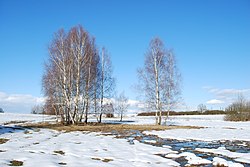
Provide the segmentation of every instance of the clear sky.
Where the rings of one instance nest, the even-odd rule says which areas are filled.
[[[157,36],[163,40],[166,47],[174,50],[183,79],[182,88],[185,105],[183,109],[196,109],[198,104],[203,103],[210,108],[218,108],[227,106],[241,91],[249,98],[250,89],[250,0],[209,0],[205,1],[199,0],[105,0],[42,0],[38,1],[32,0],[0,0],[0,106],[9,112],[30,112],[30,106],[42,101],[41,80],[43,72],[43,65],[48,55],[47,48],[53,37],[53,33],[62,28],[67,30],[71,27],[80,24],[95,38],[99,47],[105,46],[111,55],[114,68],[114,75],[117,79],[117,92],[123,91],[132,100],[136,100],[137,95],[132,87],[137,81],[136,68],[143,66],[144,55],[151,39]]]

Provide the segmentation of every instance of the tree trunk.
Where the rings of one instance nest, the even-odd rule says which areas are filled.
[[[87,99],[86,109],[85,113],[85,117],[84,121],[87,125],[88,118],[88,114],[89,104],[89,99]]]
[[[123,118],[123,113],[121,113],[120,120],[121,123]]]
[[[156,90],[155,88],[156,93],[155,91],[156,95],[155,93],[156,99],[156,117],[158,117],[156,123],[156,124],[160,125],[161,123],[161,115],[160,102],[160,98],[159,85],[159,81],[158,66],[156,56],[155,54],[154,59],[154,64],[155,80],[155,84],[156,88],[155,86]]]
[[[102,121],[102,113],[100,113],[98,123],[101,123]]]

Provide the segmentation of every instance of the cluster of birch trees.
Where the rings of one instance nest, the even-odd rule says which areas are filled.
[[[44,94],[47,98],[44,107],[45,113],[52,113],[61,116],[61,121],[65,124],[77,124],[80,122],[88,123],[88,116],[90,112],[95,114],[98,122],[101,122],[103,113],[108,112],[105,108],[105,100],[110,99],[114,94],[115,80],[112,74],[112,65],[110,56],[104,47],[100,52],[96,45],[95,40],[81,25],[71,28],[67,33],[62,29],[55,33],[55,35],[48,49],[49,53],[49,58],[45,65],[45,70],[42,81]],[[166,49],[162,41],[158,38],[154,38],[150,43],[149,48],[145,55],[144,67],[138,70],[139,82],[139,86],[143,93],[146,106],[156,112],[156,124],[162,124],[162,112],[171,110],[180,100],[180,89],[179,85],[181,77],[176,65],[175,57],[172,51]],[[115,107],[118,112],[121,121],[128,108],[128,98],[122,93],[117,97]]]
[[[87,124],[88,118],[88,114],[91,112],[95,113],[99,122],[101,122],[102,115],[104,112],[104,104],[105,98],[109,98],[113,93],[115,84],[115,80],[112,74],[112,65],[110,57],[106,49],[104,47],[100,52],[98,49],[95,42],[95,38],[89,35],[89,34],[81,25],[71,28],[67,33],[62,29],[56,33],[48,49],[49,53],[49,58],[45,65],[45,70],[42,83],[43,83],[43,90],[46,97],[47,97],[45,105],[45,111],[54,113],[61,116],[61,121],[65,124],[76,124],[83,121]]]

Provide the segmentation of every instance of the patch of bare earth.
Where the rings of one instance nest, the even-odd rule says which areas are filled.
[[[8,141],[10,140],[5,138],[0,138],[0,144],[3,144],[7,142]]]
[[[108,163],[109,162],[114,160],[110,158],[91,158],[92,160],[96,160]]]
[[[70,125],[66,126],[61,124],[41,123],[37,123],[37,124],[24,125],[24,127],[33,128],[46,128],[61,131],[71,132],[74,131],[80,131],[99,132],[110,132],[114,131],[121,132],[129,130],[148,131],[154,130],[158,131],[176,129],[200,129],[200,127],[188,126],[171,126],[151,125],[137,125],[119,124],[115,124],[97,123],[93,123],[74,125]]]
[[[12,162],[11,160],[9,166],[23,166],[23,162],[21,161],[16,160],[12,160]]]
[[[61,165],[67,165],[67,163],[61,162],[57,164]]]
[[[65,152],[60,150],[57,150],[53,152],[57,154],[64,155],[65,153]]]

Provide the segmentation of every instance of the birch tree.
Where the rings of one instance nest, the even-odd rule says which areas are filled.
[[[100,109],[99,113],[98,122],[101,123],[102,119],[102,115],[104,112],[104,99],[110,98],[113,96],[115,85],[115,79],[113,76],[113,70],[112,63],[110,57],[105,48],[102,48],[101,57],[101,61],[100,78]]]
[[[153,38],[150,43],[148,50],[145,55],[144,66],[143,68],[138,69],[139,86],[142,91],[144,95],[146,104],[148,108],[155,111],[156,124],[160,125],[162,122],[162,111],[170,111],[173,107],[173,106],[177,104],[180,98],[180,90],[179,86],[180,78],[180,74],[178,71],[176,64],[175,57],[172,51],[166,49],[162,41],[158,38]]]
[[[124,115],[127,111],[129,106],[128,102],[128,98],[126,97],[124,92],[122,92],[122,94],[121,92],[115,100],[115,109],[117,113],[120,118],[120,121],[122,121]]]
[[[197,110],[199,113],[203,113],[208,110],[207,109],[207,108],[205,104],[200,104],[197,106]]]

